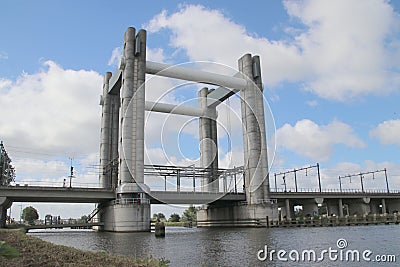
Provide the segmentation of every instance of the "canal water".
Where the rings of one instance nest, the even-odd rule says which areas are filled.
[[[400,225],[371,225],[369,226],[334,227],[300,228],[275,228],[271,229],[259,228],[239,228],[217,229],[166,227],[166,238],[156,238],[153,233],[120,233],[98,232],[87,230],[47,230],[28,234],[56,244],[66,245],[80,249],[94,251],[105,251],[119,255],[138,257],[152,256],[156,258],[164,258],[170,260],[170,266],[400,266]]]

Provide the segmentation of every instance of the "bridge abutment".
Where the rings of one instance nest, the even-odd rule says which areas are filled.
[[[6,224],[7,216],[7,209],[11,207],[12,203],[12,201],[11,201],[5,197],[0,197],[0,228],[5,228]]]
[[[197,211],[197,226],[200,227],[265,227],[278,220],[278,211],[276,203],[266,202],[265,203],[255,204],[236,205],[226,206],[221,206],[209,205],[206,207],[202,208]]]
[[[386,206],[387,213],[396,213],[400,212],[400,200],[398,199],[383,199],[381,204]]]
[[[352,216],[355,215],[360,215],[360,216],[369,214],[371,212],[371,208],[370,205],[371,199],[367,197],[362,197],[364,198],[347,199],[345,204],[347,204],[348,210],[348,215]]]

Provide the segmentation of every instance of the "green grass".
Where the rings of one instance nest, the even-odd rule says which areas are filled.
[[[142,259],[138,259],[111,255],[111,254],[103,252],[92,252],[79,250],[71,247],[56,245],[31,236],[29,236],[18,230],[0,230],[0,240],[5,242],[8,246],[14,247],[19,254],[20,255],[9,259],[0,256],[0,266],[14,267],[27,266],[39,266],[43,267],[50,266],[131,266],[152,266],[159,267],[168,266],[169,261],[164,259],[155,259],[150,256]]]

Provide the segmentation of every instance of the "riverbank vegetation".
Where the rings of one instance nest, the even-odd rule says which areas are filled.
[[[166,216],[162,213],[157,213],[153,214],[152,221],[153,222],[159,221],[163,222],[165,226],[193,226],[197,225],[197,223],[196,208],[192,205],[190,205],[184,212],[182,216],[182,218],[180,215],[175,213],[171,214],[169,219],[167,220]]]
[[[151,257],[143,259],[138,259],[116,256],[103,252],[95,252],[83,251],[70,247],[53,244],[25,234],[20,230],[0,230],[0,240],[9,247],[15,248],[17,252],[13,257],[8,257],[0,256],[0,266],[14,267],[27,266],[53,266],[126,266],[168,266],[169,261],[162,259],[158,260]]]

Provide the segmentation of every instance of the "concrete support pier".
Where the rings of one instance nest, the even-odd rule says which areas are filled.
[[[217,132],[216,111],[216,107],[207,107],[207,96],[209,92],[208,88],[202,88],[198,94],[200,107],[203,111],[204,116],[199,117],[199,125],[200,147],[200,163],[201,167],[205,170],[204,174],[205,178],[202,179],[202,191],[211,192],[218,192],[219,188],[218,173],[217,174],[218,166],[218,147]]]
[[[119,117],[120,132],[119,145],[119,164],[118,179],[116,191],[116,199],[106,204],[101,207],[100,218],[104,223],[104,226],[102,230],[119,232],[150,231],[150,202],[148,197],[149,189],[144,183],[144,124],[145,102],[145,88],[144,84],[146,71],[146,31],[140,30],[136,36],[135,28],[128,28],[125,33],[124,42],[124,50],[120,68],[122,71],[122,78],[120,94],[121,107]],[[117,134],[116,126],[107,126],[118,119],[110,115],[117,115],[116,111],[118,107],[114,101],[114,106],[111,105],[112,101],[108,96],[103,96],[103,121],[105,126],[102,129],[102,142],[105,148],[101,150],[103,161],[109,161],[113,159],[107,155],[112,151],[117,151],[115,141],[109,141],[111,134]],[[108,89],[107,82],[110,76],[108,73],[105,78],[105,83],[104,88]],[[106,184],[107,178],[101,175],[102,184]]]
[[[269,222],[278,220],[278,209],[277,204],[271,201],[269,197],[268,161],[264,112],[264,103],[260,64],[259,57],[246,54],[239,61],[239,69],[247,83],[246,87],[240,91],[241,99],[241,104],[244,157],[244,178],[245,184],[246,202],[239,205],[229,206],[219,206],[217,202],[207,206],[197,212],[198,227],[251,226],[267,226]],[[206,90],[200,91],[200,96],[206,95]],[[203,122],[200,126],[208,129]],[[201,149],[202,153],[206,152]],[[202,127],[200,131],[202,134]]]
[[[11,207],[12,203],[10,200],[5,197],[0,197],[0,228],[5,228],[6,224],[7,214],[7,209]]]
[[[249,54],[245,54],[239,61],[239,70],[248,80],[248,84],[246,88],[240,92],[241,98],[241,106],[243,139],[244,157],[246,201],[250,204],[254,204],[259,202],[260,200],[269,199],[269,190],[268,167],[266,137],[264,113],[264,105],[263,90],[261,80],[261,73],[259,57],[253,57]]]

